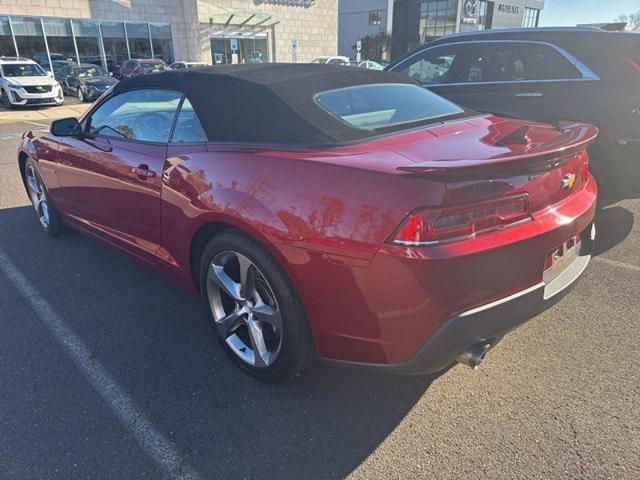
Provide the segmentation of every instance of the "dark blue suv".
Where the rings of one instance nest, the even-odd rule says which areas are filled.
[[[599,182],[602,198],[608,202],[630,196],[637,197],[640,189],[630,178],[639,178],[637,172],[640,167],[640,33],[609,32],[592,27],[576,28],[544,28],[482,31],[456,34],[442,38],[418,48],[392,63],[387,70],[406,73],[431,90],[457,103],[473,110],[540,121],[579,120],[597,125],[602,132],[590,151],[593,172]]]

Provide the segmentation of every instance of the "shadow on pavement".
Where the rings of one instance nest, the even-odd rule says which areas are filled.
[[[597,230],[594,251],[594,255],[600,255],[611,249],[625,240],[631,232],[634,224],[634,216],[632,212],[620,206],[611,206],[598,211],[595,222]]]
[[[72,235],[57,239],[49,238],[40,231],[30,206],[0,210],[0,247],[23,274],[92,351],[102,364],[133,398],[155,426],[176,444],[186,456],[186,462],[206,478],[253,478],[257,472],[265,478],[343,478],[356,467],[386,438],[428,388],[434,377],[397,377],[319,364],[294,381],[278,386],[262,384],[244,375],[232,366],[215,340],[198,302],[169,281],[82,235]],[[74,415],[51,396],[49,407],[52,416]],[[12,286],[3,278],[0,296],[11,296]],[[81,452],[88,459],[101,456],[101,451]],[[132,452],[123,452],[116,457],[125,463]],[[60,470],[73,469],[61,458]],[[31,459],[38,459],[38,447],[34,446]],[[70,377],[84,383],[79,371]],[[116,444],[109,448],[125,448]]]

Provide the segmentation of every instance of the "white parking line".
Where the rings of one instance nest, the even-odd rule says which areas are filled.
[[[635,265],[617,261],[606,258],[597,255],[594,259],[599,262],[607,264],[613,266],[627,269],[633,271],[640,272],[640,267]]]
[[[50,305],[29,282],[5,253],[0,250],[0,268],[19,292],[29,303],[39,318],[64,350],[84,374],[86,378],[108,405],[124,426],[135,438],[140,446],[164,472],[168,478],[184,480],[198,479],[200,476],[183,463],[183,457],[175,446],[158,431],[153,426],[131,398],[117,383],[100,363],[92,355],[89,350],[74,332],[53,309]]]

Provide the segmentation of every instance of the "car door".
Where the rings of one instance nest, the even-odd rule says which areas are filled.
[[[78,82],[76,69],[70,65],[63,68],[63,84],[65,89],[69,92],[75,92]]]
[[[598,77],[583,64],[565,51],[549,43],[532,41],[480,41],[446,45],[451,48],[457,48],[455,62],[448,71],[447,75],[426,85],[430,89],[456,103],[478,111],[513,117],[537,120],[552,120],[564,118],[581,118],[575,107],[585,101],[588,96],[595,93]]]
[[[160,203],[161,183],[169,137],[181,96],[177,91],[156,89],[141,89],[125,92],[109,97],[93,109],[83,121],[81,134],[74,137],[61,137],[57,160],[61,194],[62,210],[70,216],[73,222],[144,258],[151,259],[158,250],[161,242],[161,212]]]

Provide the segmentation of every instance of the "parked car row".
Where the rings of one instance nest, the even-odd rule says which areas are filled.
[[[176,62],[169,66],[162,59],[126,59],[112,71],[105,71],[99,61],[78,64],[58,53],[36,53],[32,59],[16,57],[0,57],[0,87],[3,106],[8,109],[23,106],[59,106],[63,104],[65,94],[75,96],[82,102],[93,101],[122,79],[147,74],[158,73],[173,69],[184,69],[205,66],[203,62]],[[49,65],[49,58],[51,58],[51,72]]]

